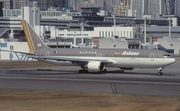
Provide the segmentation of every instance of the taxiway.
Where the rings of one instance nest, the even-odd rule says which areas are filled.
[[[96,73],[88,74],[78,74],[79,67],[67,67],[69,66],[64,67],[60,66],[61,67],[46,68],[34,69],[28,68],[24,69],[0,69],[0,88],[7,89],[12,89],[45,90],[70,91],[76,92],[89,92],[102,93],[125,94],[131,94],[154,95],[161,95],[180,96],[180,62],[178,61],[163,70],[163,76],[157,76],[158,69],[137,69],[130,71],[123,72],[116,68],[108,68],[108,74],[94,74]]]

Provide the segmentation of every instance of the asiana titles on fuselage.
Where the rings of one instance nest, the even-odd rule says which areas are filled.
[[[126,51],[125,51],[120,55],[139,55],[139,52]]]

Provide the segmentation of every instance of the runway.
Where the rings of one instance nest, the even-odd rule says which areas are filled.
[[[125,71],[124,73],[117,68],[107,68],[109,73],[105,74],[94,74],[96,73],[88,74],[78,74],[79,67],[67,67],[69,66],[64,67],[60,66],[60,67],[47,68],[33,69],[29,68],[23,69],[0,69],[0,88],[7,89],[12,89],[45,90],[65,91],[82,92],[89,92],[102,93],[125,94],[129,94],[152,95],[161,95],[176,96],[180,96],[180,62],[178,61],[172,65],[167,67],[163,70],[163,76],[157,76],[158,69],[137,69],[130,71]]]

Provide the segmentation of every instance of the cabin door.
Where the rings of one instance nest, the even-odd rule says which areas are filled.
[[[48,51],[47,51],[45,56],[50,56],[50,52]]]
[[[155,53],[151,53],[150,56],[150,60],[153,61],[154,61],[155,55]]]

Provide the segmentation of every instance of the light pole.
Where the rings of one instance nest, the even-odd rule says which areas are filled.
[[[81,43],[83,46],[84,42],[84,23],[82,21],[81,26],[81,37],[82,35]]]
[[[170,16],[169,25],[169,41],[171,41],[171,22],[172,18]]]
[[[116,17],[117,16],[113,15],[114,23],[114,36],[116,36]]]
[[[146,23],[147,17],[145,17],[144,22],[144,43],[146,46]]]
[[[76,47],[76,31],[74,31],[74,47]]]
[[[65,43],[66,45],[65,36],[64,38],[64,48],[66,48]]]

